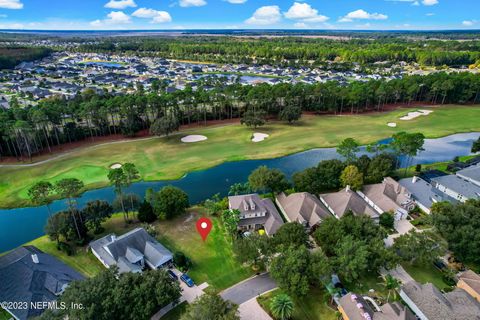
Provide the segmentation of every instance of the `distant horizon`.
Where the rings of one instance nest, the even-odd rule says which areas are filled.
[[[100,29],[96,30],[88,29],[0,29],[0,32],[18,33],[27,32],[37,32],[41,33],[56,32],[64,32],[73,33],[77,32],[100,33],[118,33],[141,32],[163,32],[167,33],[184,32],[203,32],[201,31],[209,32],[213,31],[220,32],[229,32],[233,33],[248,32],[278,32],[280,31],[296,33],[309,33],[320,32],[324,33],[347,32],[353,32],[351,33],[362,32],[368,33],[383,32],[410,33],[420,32],[421,33],[450,32],[467,33],[473,33],[480,32],[480,28],[476,29],[316,29],[272,28],[265,29],[251,28],[234,29],[228,28],[186,28],[182,29],[121,29],[117,30],[107,29]]]
[[[110,31],[129,30],[133,31],[156,30],[225,30],[235,29],[246,30],[263,28],[271,30],[281,29],[296,30],[319,30],[402,31],[411,30],[415,31],[468,30],[480,28],[479,7],[478,0],[344,0],[340,1],[328,0],[176,0],[90,0],[86,1],[40,0],[0,0],[0,30],[53,31]]]

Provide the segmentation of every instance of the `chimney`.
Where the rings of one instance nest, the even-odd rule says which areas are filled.
[[[116,235],[112,235],[111,237],[111,241],[114,242],[116,241]]]
[[[347,185],[345,189],[345,190],[347,193],[350,192],[351,189],[349,185]]]
[[[33,263],[38,264],[39,264],[39,259],[37,254],[32,254],[31,256]]]
[[[413,176],[412,179],[412,184],[416,183],[418,181],[418,177],[417,176]]]

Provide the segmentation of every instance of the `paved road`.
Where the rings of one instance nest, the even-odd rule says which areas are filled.
[[[270,278],[268,273],[265,273],[258,276],[252,277],[229,288],[220,293],[220,295],[223,299],[231,301],[239,305],[253,298],[266,292],[276,288],[277,284]]]

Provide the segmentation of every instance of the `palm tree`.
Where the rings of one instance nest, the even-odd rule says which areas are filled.
[[[393,293],[393,298],[396,299],[397,291],[397,290],[400,286],[401,282],[389,274],[388,273],[384,279],[384,281],[383,286],[388,290],[387,301],[388,302],[391,294],[392,295]]]
[[[294,308],[294,304],[291,298],[286,294],[279,294],[273,298],[270,304],[270,308],[275,318],[282,320],[290,319],[292,317]]]

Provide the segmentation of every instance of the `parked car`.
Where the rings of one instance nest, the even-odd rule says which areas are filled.
[[[178,281],[179,278],[178,277],[172,270],[168,270],[167,272],[170,277],[174,280]]]
[[[193,287],[195,285],[192,279],[185,273],[179,278],[189,287]]]

